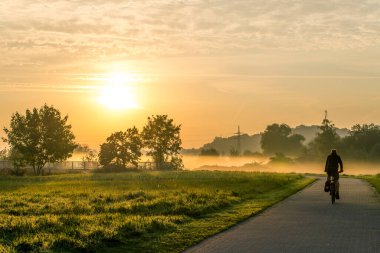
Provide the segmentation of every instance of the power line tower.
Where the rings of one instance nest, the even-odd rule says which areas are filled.
[[[238,126],[238,131],[237,133],[233,133],[237,136],[237,147],[236,152],[237,150],[237,155],[239,155],[240,157],[241,153],[241,135],[243,134],[240,130],[240,126]]]

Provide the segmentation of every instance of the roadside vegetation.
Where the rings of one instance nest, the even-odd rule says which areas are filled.
[[[364,179],[368,181],[377,191],[379,194],[380,192],[380,174],[376,174],[378,175],[366,176],[364,176]]]
[[[113,174],[60,175],[40,177],[0,177],[0,252],[171,252],[179,252],[211,235],[224,230],[272,205],[308,185],[313,180],[297,174],[276,174],[228,172],[153,171],[155,172],[133,172]]]

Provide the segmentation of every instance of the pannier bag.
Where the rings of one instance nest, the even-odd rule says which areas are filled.
[[[330,190],[330,181],[326,181],[325,183],[324,190],[325,192],[329,192]]]

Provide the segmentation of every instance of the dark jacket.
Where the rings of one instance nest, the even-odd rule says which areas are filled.
[[[327,158],[325,168],[325,172],[337,172],[340,165],[340,170],[343,171],[343,163],[340,156],[336,154],[330,154]]]

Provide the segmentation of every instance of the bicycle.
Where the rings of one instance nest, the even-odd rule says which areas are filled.
[[[336,198],[337,194],[336,190],[337,186],[337,185],[339,178],[339,174],[343,172],[341,171],[339,171],[337,176],[329,175],[328,182],[328,190],[326,189],[326,185],[325,187],[325,191],[328,191],[331,197],[331,203],[334,204],[337,197]],[[335,180],[336,179],[338,180]]]
[[[330,179],[330,191],[329,191],[331,198],[331,203],[333,204],[335,203],[336,195],[336,190],[335,192],[336,187],[336,183],[335,178],[331,176]]]

